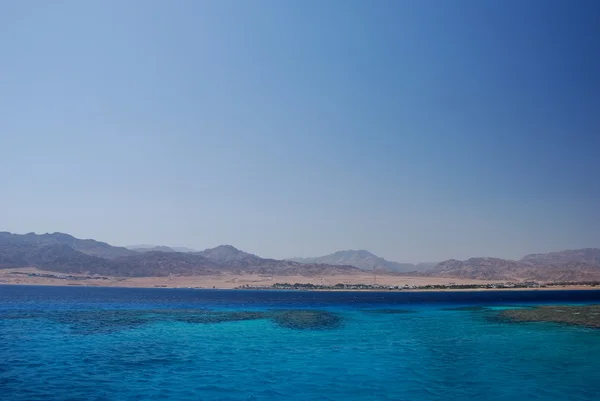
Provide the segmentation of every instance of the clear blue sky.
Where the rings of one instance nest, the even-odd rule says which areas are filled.
[[[182,1],[34,1],[0,0],[0,229],[19,233],[60,231],[121,245],[144,243],[189,246],[202,249],[224,243],[267,257],[316,256],[342,249],[366,249],[392,260],[413,262],[482,256],[517,258],[526,253],[600,246],[600,1],[477,1]]]

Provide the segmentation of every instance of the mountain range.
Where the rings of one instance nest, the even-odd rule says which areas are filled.
[[[244,273],[283,275],[310,275],[356,274],[361,272],[358,268],[351,266],[336,266],[324,264],[313,264],[305,265],[292,261],[261,258],[255,255],[241,251],[230,245],[223,245],[200,252],[175,252],[171,248],[163,247],[142,251],[113,246],[91,239],[82,240],[64,233],[40,234],[31,233],[20,235],[7,232],[0,232],[0,268],[35,267],[45,270],[68,273],[83,273],[124,277],[181,275],[181,276],[204,275],[216,275],[224,273],[246,274]]]
[[[344,274],[358,274],[365,271],[392,274],[430,276],[466,279],[516,281],[532,280],[545,281],[600,281],[600,248],[591,248],[527,255],[518,261],[505,259],[486,257],[471,258],[463,261],[452,259],[436,264],[414,264],[391,262],[364,250],[339,251],[322,257],[282,260],[263,258],[240,250],[230,245],[222,245],[202,251],[196,251],[189,248],[146,245],[127,248],[114,246],[91,239],[79,239],[65,233],[39,234],[31,233],[19,235],[0,231],[0,268],[35,267],[45,270],[68,273],[82,273],[121,277],[178,275],[182,276],[205,275],[217,275],[226,273],[245,274],[298,275],[310,276]]]
[[[167,252],[183,252],[187,253],[192,252],[197,252],[197,250],[191,248],[180,246],[172,246],[152,245],[142,244],[140,245],[134,245],[128,246],[125,248],[132,250],[140,252],[156,251]]]
[[[440,263],[427,275],[471,279],[515,281],[537,280],[542,281],[600,281],[600,249],[595,248],[580,249],[538,254],[530,254],[517,261],[497,258],[484,257],[472,258],[462,261],[452,259]]]
[[[300,257],[290,258],[289,260],[305,264],[318,263],[336,265],[351,265],[357,267],[362,270],[368,271],[391,272],[403,273],[425,271],[429,270],[435,267],[436,263],[423,263],[417,264],[393,262],[377,256],[366,250],[347,250],[336,252],[325,256],[304,258]]]

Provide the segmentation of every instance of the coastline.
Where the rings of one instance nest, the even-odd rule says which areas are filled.
[[[582,290],[600,290],[599,286],[585,285],[552,285],[544,287],[482,288],[477,286],[490,286],[499,284],[500,281],[471,280],[437,277],[423,277],[382,275],[375,278],[370,274],[348,275],[338,275],[318,277],[292,276],[242,275],[168,277],[109,277],[89,276],[82,274],[64,274],[39,270],[34,268],[0,269],[0,285],[15,285],[93,287],[126,288],[219,289],[246,291],[250,290],[273,291],[365,292],[468,292],[491,291],[531,291]],[[296,283],[329,286],[333,286],[339,283],[349,285],[381,286],[385,288],[271,288],[274,283]],[[474,288],[386,288],[390,286],[406,286],[413,287],[463,285],[474,286]]]

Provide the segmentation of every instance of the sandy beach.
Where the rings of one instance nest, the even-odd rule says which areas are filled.
[[[319,277],[293,276],[274,276],[250,274],[246,275],[239,275],[227,274],[216,276],[155,277],[112,277],[94,278],[80,274],[70,274],[68,278],[58,278],[68,276],[60,273],[45,271],[34,268],[16,268],[0,270],[0,285],[37,285],[60,286],[87,286],[149,288],[187,288],[230,289],[242,287],[269,287],[276,283],[295,283],[321,285],[334,285],[339,283],[353,285],[359,284],[389,286],[396,286],[459,285],[482,285],[499,283],[499,281],[469,280],[463,279],[436,277],[420,277],[385,275],[379,275],[375,277],[371,274],[337,275]],[[555,286],[538,289],[542,290],[571,289],[584,289],[593,287],[591,286]],[[54,276],[52,277],[41,277],[40,275]]]
[[[215,276],[146,277],[108,277],[104,279],[83,278],[87,275],[79,274],[68,274],[79,279],[67,279],[33,276],[33,274],[39,275],[66,276],[60,273],[40,270],[35,268],[16,268],[0,270],[0,284],[66,285],[98,286],[119,287],[143,287],[152,288],[156,287],[177,288],[208,288],[231,289],[244,286],[259,287],[271,286],[276,283],[292,283],[334,285],[339,283],[346,284],[377,284],[386,286],[407,285],[449,284],[453,282],[457,284],[485,284],[493,282],[472,280],[462,280],[443,278],[411,277],[386,275],[377,275],[375,279],[372,274],[365,274],[339,275],[312,277],[297,275],[286,275],[278,276],[251,274],[243,275],[226,274]]]

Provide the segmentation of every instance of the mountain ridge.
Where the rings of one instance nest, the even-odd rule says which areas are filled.
[[[182,246],[170,246],[160,245],[142,244],[137,245],[129,245],[124,248],[140,252],[156,251],[173,252],[180,252],[184,253],[199,252],[196,250],[188,247]]]
[[[107,243],[90,239],[80,239],[68,234],[57,232],[52,233],[36,234],[32,232],[25,234],[14,234],[3,230],[0,234],[0,241],[4,242],[19,243],[36,244],[41,246],[59,244],[67,245],[74,249],[86,254],[108,259],[112,259],[124,256],[129,256],[135,254],[135,251],[123,247],[113,246]]]
[[[147,249],[141,252],[120,247],[114,247],[106,243],[93,240],[81,240],[64,233],[40,234],[30,233],[21,235],[0,231],[0,268],[35,267],[46,270],[67,273],[81,273],[127,277],[158,276],[178,275],[182,276],[203,275],[219,275],[225,273],[248,274],[308,275],[325,274],[355,274],[361,271],[353,266],[334,266],[319,264],[306,265],[284,260],[266,259],[241,251],[230,245],[224,245],[198,252],[169,252],[169,247],[157,247],[161,250]]]
[[[352,265],[364,271],[380,271],[398,273],[406,273],[411,272],[424,271],[436,264],[422,264],[402,263],[389,261],[366,250],[343,250],[319,257],[311,257],[305,258],[299,257],[289,258],[287,259],[301,263],[323,263],[335,265]]]
[[[133,250],[137,252],[157,252],[155,251],[162,252],[179,252],[168,246],[152,246],[150,247],[128,247],[128,249]]]
[[[449,259],[436,265],[434,270],[428,274],[434,276],[450,277],[466,279],[521,281],[531,280],[552,281],[591,281],[600,280],[600,248],[583,248],[544,253],[529,254],[518,260],[487,257],[477,257],[464,260]]]
[[[15,234],[0,231],[0,268],[35,267],[46,270],[67,273],[82,273],[128,277],[132,276],[205,275],[218,275],[226,273],[246,274],[322,276],[340,274],[357,274],[367,272],[467,279],[513,281],[535,280],[544,281],[591,281],[600,280],[600,248],[573,249],[554,252],[529,254],[518,260],[487,257],[478,257],[461,260],[451,259],[435,264],[413,265],[387,261],[365,250],[346,250],[316,258],[268,259],[238,249],[231,245],[223,245],[194,252],[178,252],[171,247],[157,246],[135,250],[113,246],[107,243],[90,239],[80,239],[64,233],[26,234]]]

